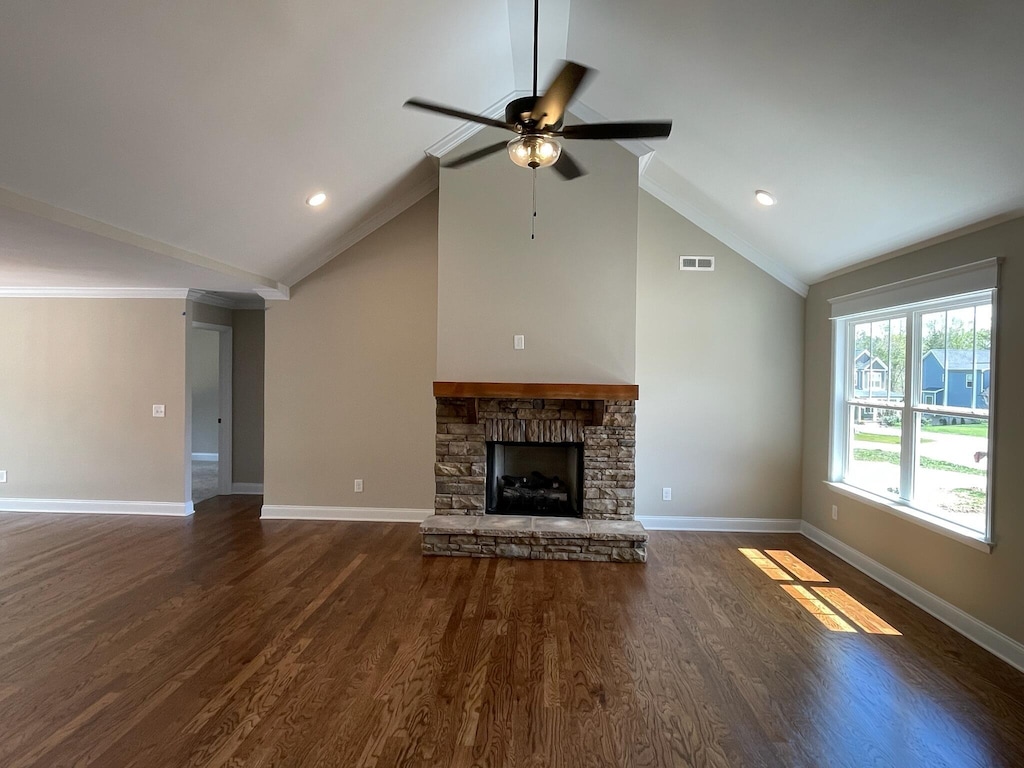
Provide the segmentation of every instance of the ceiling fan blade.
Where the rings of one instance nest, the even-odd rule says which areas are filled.
[[[584,124],[565,126],[557,133],[566,139],[588,140],[665,138],[669,136],[672,126],[672,121],[649,121],[647,122],[629,122]]]
[[[491,118],[470,113],[445,106],[417,99],[410,99],[405,102],[404,106],[433,112],[481,124],[504,129],[514,131],[514,127],[507,123]]]
[[[559,158],[552,167],[564,179],[568,181],[586,175],[586,171],[581,168],[572,158],[567,152],[563,150]]]
[[[567,107],[591,70],[585,66],[572,62],[566,61],[562,69],[552,82],[545,93],[537,102],[532,111],[531,118],[536,124],[537,129],[542,129],[546,127],[560,123]]]
[[[507,143],[503,141],[488,146],[474,152],[468,153],[449,162],[442,163],[442,167],[447,168],[457,168],[473,162],[500,151],[507,147]]]

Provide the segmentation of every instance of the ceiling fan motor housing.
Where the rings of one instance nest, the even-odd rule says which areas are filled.
[[[528,128],[527,122],[532,114],[534,107],[539,100],[539,97],[533,96],[526,96],[515,99],[507,104],[505,111],[505,122]],[[560,118],[557,123],[547,126],[545,130],[557,130],[562,126],[562,121]]]

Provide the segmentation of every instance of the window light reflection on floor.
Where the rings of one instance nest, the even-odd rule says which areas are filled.
[[[766,554],[772,557],[790,572],[794,574],[799,581],[808,582],[822,582],[827,583],[828,579],[823,576],[790,552],[785,550],[765,550]]]
[[[853,627],[812,594],[802,585],[785,584],[781,587],[825,626],[832,631],[855,633],[856,631]]]
[[[864,631],[871,634],[898,635],[902,634],[841,589],[832,587],[814,587],[814,591],[845,614]]]
[[[740,552],[764,573],[775,581],[810,583],[817,596],[799,583],[781,585],[783,589],[820,622],[832,631],[847,633],[857,633],[857,629],[850,625],[841,614],[851,619],[864,633],[897,636],[901,636],[900,632],[887,623],[842,589],[835,587],[818,586],[813,583],[829,583],[827,578],[787,550],[767,550],[763,553],[755,548],[738,548]]]
[[[775,581],[793,581],[792,577],[758,550],[751,548],[741,548],[738,550],[763,572]]]

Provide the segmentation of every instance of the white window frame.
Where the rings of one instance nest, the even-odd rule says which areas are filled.
[[[993,472],[987,472],[985,533],[980,533],[913,506],[915,468],[918,462],[919,429],[916,423],[920,414],[985,419],[988,423],[988,459],[991,468],[993,455],[994,392],[997,328],[997,263],[994,259],[978,264],[976,274],[968,267],[833,300],[833,338],[832,403],[828,484],[836,491],[986,552],[992,549],[993,493]],[[938,406],[926,402],[921,386],[923,376],[922,353],[922,316],[929,312],[954,309],[991,302],[992,321],[989,379],[989,409]],[[902,428],[900,498],[885,497],[845,483],[854,420],[847,417],[850,404],[901,411]],[[855,340],[851,329],[855,324],[906,318],[907,340],[904,400],[901,404],[884,399],[853,397],[851,374]],[[936,296],[954,289],[960,281],[972,290]],[[928,291],[924,283],[932,283],[932,296],[924,298]]]

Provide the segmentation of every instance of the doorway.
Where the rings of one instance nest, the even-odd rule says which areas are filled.
[[[189,385],[191,390],[191,492],[193,504],[232,491],[232,326],[193,322],[188,348]]]

